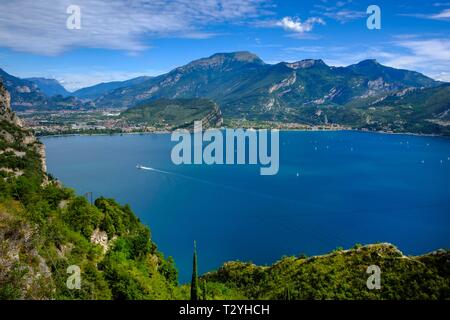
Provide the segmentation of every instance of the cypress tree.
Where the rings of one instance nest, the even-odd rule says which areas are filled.
[[[197,258],[196,243],[194,240],[194,245],[193,264],[193,268],[191,284],[191,300],[198,300],[198,283],[197,264]]]
[[[291,300],[291,297],[290,288],[288,285],[285,289],[285,300]]]
[[[206,284],[206,280],[203,280],[202,283],[202,298],[203,296],[202,300],[207,300],[207,293]]]

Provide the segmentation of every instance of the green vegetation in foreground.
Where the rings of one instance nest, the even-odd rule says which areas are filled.
[[[22,177],[0,180],[0,256],[2,260],[0,267],[0,299],[173,299],[177,297],[177,273],[172,258],[165,259],[151,240],[149,229],[141,223],[128,206],[121,206],[112,199],[98,198],[93,206],[83,197],[76,196],[71,190],[64,188],[51,181],[44,186],[40,185],[38,177]],[[72,265],[78,265],[81,270],[81,290],[69,290],[66,285],[68,275],[65,270]],[[108,249],[105,253],[102,247],[89,241],[95,230],[104,230],[109,238]]]
[[[323,256],[309,257],[284,257],[278,262],[270,266],[257,266],[251,263],[235,262],[228,262],[217,271],[204,275],[201,279],[207,283],[207,295],[209,299],[223,298],[228,296],[249,299],[326,299],[448,299],[450,295],[450,277],[449,250],[441,250],[425,255],[417,257],[404,256],[397,248],[390,244],[376,244],[365,246],[356,245],[354,249],[346,250],[338,249],[334,252]],[[365,284],[370,275],[365,272],[370,265],[377,265],[381,270],[381,290],[369,290]]]

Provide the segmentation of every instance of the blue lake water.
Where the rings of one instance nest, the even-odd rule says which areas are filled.
[[[325,253],[339,246],[347,248],[357,243],[391,242],[408,254],[420,254],[444,247],[450,247],[450,139],[442,138],[340,131],[336,132],[280,132],[280,170],[276,176],[260,176],[259,166],[239,165],[173,165],[169,154],[175,143],[170,141],[170,134],[47,137],[42,139],[46,146],[48,171],[81,194],[91,191],[95,197],[103,196],[116,198],[120,203],[129,203],[141,220],[151,228],[153,239],[164,254],[173,256],[179,270],[181,282],[190,280],[193,240],[197,241],[200,273],[217,268],[225,261],[234,260],[251,261],[258,264],[270,264],[284,255],[304,253],[310,255]],[[136,163],[172,173],[170,174],[136,169]]]

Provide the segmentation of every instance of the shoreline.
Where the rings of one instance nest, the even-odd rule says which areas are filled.
[[[407,136],[428,137],[436,137],[441,138],[450,139],[450,136],[443,135],[437,134],[430,134],[407,132],[398,132],[376,131],[356,129],[352,128],[332,129],[302,129],[284,128],[282,129],[276,129],[282,132],[335,132],[344,131],[366,133],[370,133],[390,135],[403,135]],[[154,130],[156,131],[128,132],[102,133],[89,133],[85,132],[73,133],[63,133],[51,134],[37,135],[37,139],[44,138],[59,137],[82,136],[107,136],[130,135],[136,135],[159,134],[170,134],[174,131],[166,130]],[[229,129],[242,129],[240,128],[227,128],[223,127],[221,128],[208,128],[211,129],[216,129],[220,130]],[[247,130],[260,130],[255,128],[241,128]],[[273,129],[267,129],[270,130],[275,130]]]

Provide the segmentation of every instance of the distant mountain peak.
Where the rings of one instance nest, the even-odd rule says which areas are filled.
[[[240,51],[238,52],[222,53],[218,53],[214,54],[209,57],[196,60],[184,66],[179,68],[179,70],[183,71],[198,67],[203,68],[208,68],[221,66],[225,64],[233,63],[244,64],[250,63],[251,64],[257,64],[261,65],[265,64],[257,55],[250,52],[244,51]]]
[[[327,66],[323,60],[321,59],[305,59],[296,62],[290,63],[285,63],[286,66],[293,69],[305,69],[310,68],[314,66]]]
[[[213,55],[206,59],[211,59],[220,58],[239,61],[246,62],[259,62],[257,63],[263,62],[256,54],[246,51],[240,51],[236,52],[222,53],[217,53]]]
[[[42,92],[49,97],[59,95],[66,97],[70,95],[70,94],[60,83],[60,82],[55,79],[40,77],[34,77],[30,78],[26,78],[25,80],[29,81],[35,84],[39,89]]]
[[[103,82],[87,87],[76,90],[72,94],[77,97],[83,99],[94,99],[98,98],[109,91],[112,91],[116,89],[125,88],[131,86],[140,84],[151,79],[151,76],[141,76],[127,80],[121,81]]]
[[[376,65],[383,66],[375,59],[367,59],[363,60],[356,64],[357,65],[361,65],[359,66],[366,65]]]
[[[42,77],[33,77],[29,78],[24,78],[30,81],[38,80],[47,82],[52,83],[57,83],[59,82],[55,79]]]

